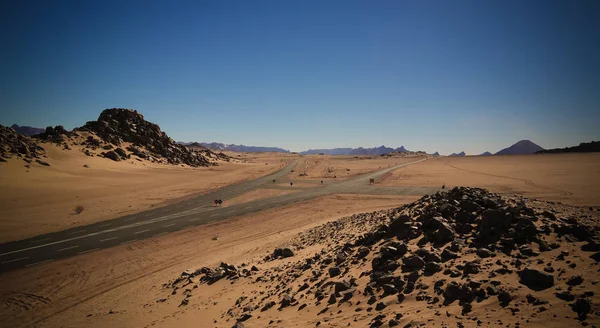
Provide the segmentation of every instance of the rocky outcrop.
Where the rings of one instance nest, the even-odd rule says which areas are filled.
[[[183,274],[174,281],[164,285],[172,295],[183,289],[190,291],[205,284],[219,283],[222,278],[232,284],[247,282],[254,292],[243,296],[222,315],[232,320],[252,322],[260,317],[278,318],[278,311],[293,306],[302,315],[337,313],[339,320],[353,319],[352,313],[359,312],[371,327],[402,325],[411,328],[411,319],[453,317],[478,326],[509,325],[490,321],[484,315],[490,307],[497,306],[493,311],[506,311],[506,316],[525,320],[558,311],[570,311],[559,316],[565,326],[572,326],[576,319],[585,327],[587,317],[599,318],[594,309],[598,299],[594,291],[598,278],[596,256],[575,256],[566,249],[599,254],[598,229],[552,209],[557,207],[556,202],[545,208],[532,206],[533,202],[521,197],[506,197],[476,188],[454,188],[448,191],[425,196],[415,202],[390,210],[359,214],[326,223],[302,233],[287,244],[295,250],[292,257],[285,257],[283,248],[277,249],[258,262],[261,270],[240,270],[237,266],[223,263],[216,269],[203,268]],[[588,216],[598,216],[595,210],[577,208]],[[190,279],[190,272],[203,273],[199,279]],[[184,293],[184,299],[192,302],[191,293]],[[408,302],[423,302],[422,306],[413,304],[403,307]],[[555,289],[555,299],[545,300]],[[572,271],[577,266],[583,270]],[[279,309],[271,309],[279,303]],[[410,313],[410,307],[418,311]],[[242,264],[242,269],[251,264]]]
[[[53,127],[52,126],[48,126],[43,133],[38,134],[33,136],[33,138],[37,139],[43,142],[49,142],[53,143],[57,145],[62,145],[65,149],[69,149],[69,144],[68,146],[67,140],[75,136],[77,136],[77,132],[68,131],[62,126],[58,125]]]
[[[156,158],[162,158],[171,164],[184,164],[195,167],[215,165],[208,159],[212,158],[227,159],[224,154],[216,154],[209,150],[198,151],[189,149],[177,143],[161,130],[158,125],[145,120],[143,115],[134,110],[119,108],[105,109],[95,121],[90,121],[75,130],[93,132],[103,141],[119,147],[126,143],[132,143],[126,149],[135,155],[143,159]],[[104,153],[105,157],[115,160],[127,158],[115,150]]]
[[[0,125],[0,158],[8,159],[15,155],[26,158],[39,158],[45,154],[44,148],[38,145],[38,143],[33,139],[25,135],[17,133],[16,131],[11,128]]]

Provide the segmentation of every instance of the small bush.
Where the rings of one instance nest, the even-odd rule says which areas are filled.
[[[80,205],[76,206],[74,212],[76,213],[74,214],[79,214],[83,212],[84,211],[84,207]]]

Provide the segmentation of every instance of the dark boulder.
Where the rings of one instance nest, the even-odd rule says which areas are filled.
[[[420,269],[424,267],[425,263],[422,258],[419,257],[419,256],[413,255],[403,259],[403,269],[406,271],[411,271]]]
[[[512,217],[509,212],[502,210],[487,210],[482,213],[482,217],[481,222],[479,228],[479,238],[486,243],[490,243],[499,240],[502,235],[507,232],[511,225]]]
[[[552,287],[554,284],[554,277],[551,275],[541,271],[528,268],[526,268],[519,273],[520,279],[520,283],[525,285],[531,289],[537,291],[546,289]]]
[[[582,284],[584,280],[581,275],[577,275],[570,278],[569,279],[566,283],[567,285],[572,286],[576,286]]]
[[[105,152],[103,156],[106,158],[110,159],[114,161],[120,161],[120,158],[118,154],[114,151],[107,151],[109,152]]]

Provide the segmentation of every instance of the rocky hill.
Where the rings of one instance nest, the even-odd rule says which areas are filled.
[[[466,153],[463,151],[459,153],[453,153],[448,156],[450,157],[461,157],[466,156]]]
[[[300,154],[306,155],[311,154],[316,154],[337,155],[348,155],[354,149],[352,148],[336,148],[332,149],[308,149],[310,150],[300,152]]]
[[[599,322],[600,315],[597,311],[600,299],[597,286],[600,276],[598,265],[600,259],[599,214],[597,210],[529,199],[517,196],[501,196],[478,188],[455,188],[447,192],[440,192],[395,209],[355,215],[324,224],[300,234],[288,244],[266,255],[263,259],[238,265],[222,263],[215,268],[205,267],[187,271],[164,285],[164,297],[159,303],[175,297],[171,303],[187,306],[186,311],[197,311],[209,305],[195,303],[199,294],[239,291],[237,300],[226,301],[232,306],[214,319],[215,327],[311,326],[404,327],[503,327],[538,326],[553,323],[552,327],[588,326]]]
[[[533,154],[544,149],[538,145],[528,140],[522,140],[509,147],[499,151],[494,155],[516,155]]]
[[[575,153],[596,152],[600,152],[600,141],[593,141],[588,143],[581,143],[577,146],[562,148],[542,150],[535,152],[539,154],[548,153]]]
[[[214,158],[228,160],[227,156],[223,154],[216,154],[208,149],[198,151],[189,149],[183,145],[177,143],[161,130],[158,125],[145,120],[143,115],[134,110],[119,108],[105,109],[95,121],[89,121],[83,126],[74,130],[92,132],[99,137],[102,141],[111,144],[105,146],[106,152],[102,154],[106,157],[115,160],[127,159],[131,154],[144,159],[151,159],[160,158],[164,159],[170,164],[186,164],[193,167],[214,165],[209,159]],[[99,142],[89,136],[85,143],[91,147],[100,146]],[[125,143],[130,143],[124,150],[121,146]],[[113,146],[118,147],[112,151]]]
[[[487,151],[483,153],[478,156],[491,156],[492,154],[491,152]]]
[[[29,163],[33,159],[41,160],[40,158],[44,157],[46,150],[38,144],[36,140],[23,134],[17,133],[14,129],[0,125],[0,161],[4,162],[13,156],[17,156],[22,158]]]
[[[249,146],[230,144],[226,144],[213,142],[211,143],[198,143],[207,148],[215,150],[223,150],[239,152],[271,152],[290,153],[290,151],[288,150],[276,147]]]
[[[42,128],[38,128],[27,126],[20,126],[16,124],[14,124],[10,127],[18,133],[29,136],[31,136],[42,133],[46,130]]]
[[[403,146],[396,148],[392,148],[382,145],[382,146],[371,148],[365,148],[361,147],[357,148],[345,148],[323,149],[310,149],[306,151],[299,153],[302,154],[315,154],[338,155],[372,155],[376,156],[389,153],[396,152],[409,152]]]

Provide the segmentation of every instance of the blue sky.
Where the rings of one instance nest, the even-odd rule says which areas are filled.
[[[218,142],[281,147],[297,151],[313,148],[393,146],[440,153],[497,151],[521,139],[529,139],[546,148],[569,146],[600,137],[600,1],[584,1],[197,1],[8,1],[0,4],[0,51],[0,125],[21,124],[41,127],[60,124],[70,129],[95,119],[104,108],[118,107],[135,108],[177,140]]]

